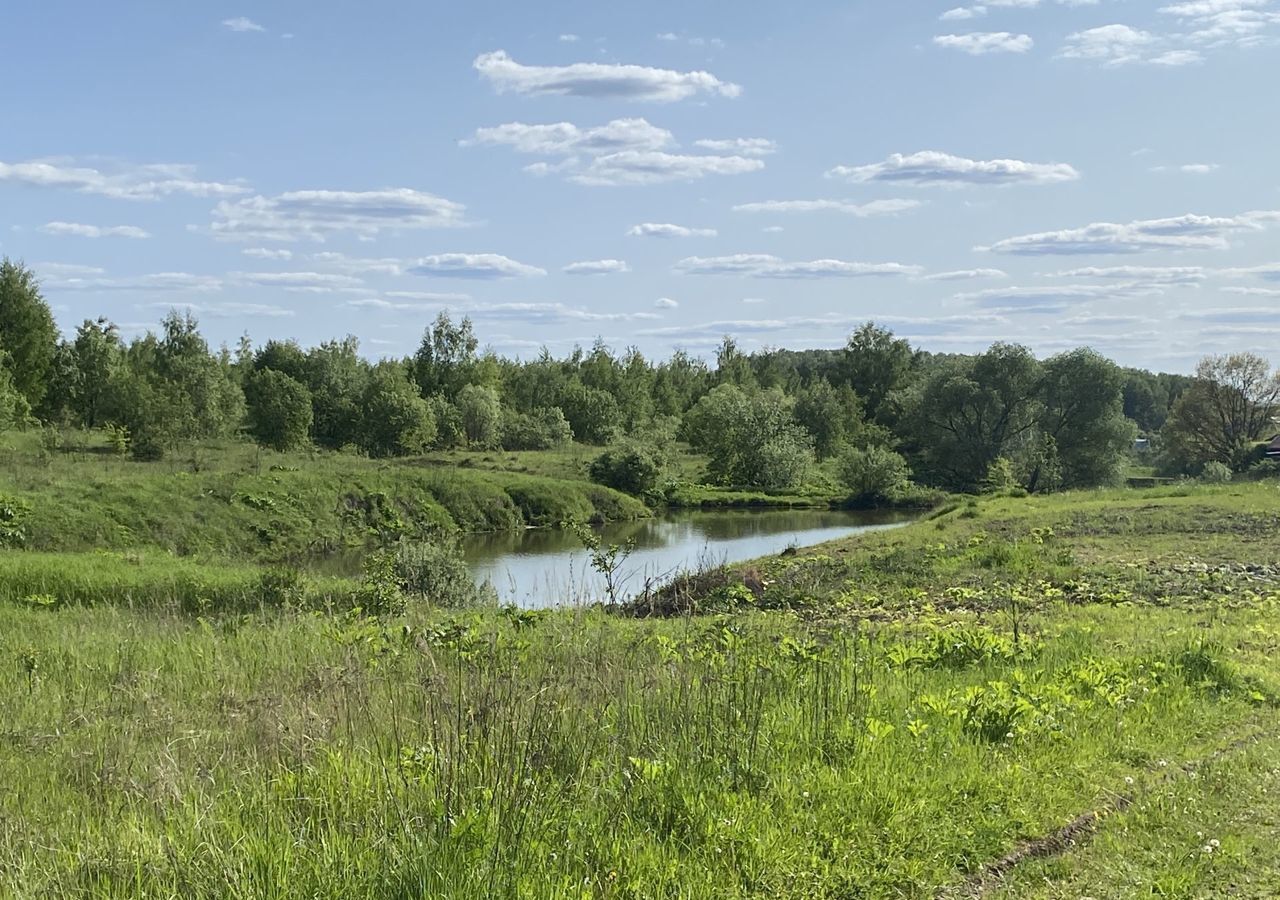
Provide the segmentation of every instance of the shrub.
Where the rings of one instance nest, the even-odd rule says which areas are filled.
[[[909,486],[910,469],[902,455],[883,447],[874,446],[865,448],[852,448],[840,456],[838,469],[841,481],[850,493],[850,500],[856,505],[875,505],[881,502],[893,502],[905,493]]]
[[[591,463],[589,471],[591,479],[597,483],[634,495],[642,495],[656,490],[662,475],[662,466],[655,453],[639,445],[629,445],[609,450],[599,456]]]
[[[1233,474],[1230,468],[1223,463],[1215,460],[1206,464],[1201,472],[1200,479],[1203,483],[1212,484],[1225,484],[1231,482]]]
[[[30,515],[30,506],[21,500],[0,495],[0,548],[15,548],[22,547],[26,542],[27,538],[26,523]]]
[[[478,606],[489,597],[489,592],[477,586],[457,543],[402,543],[394,549],[393,566],[399,588],[405,595],[422,599],[435,607],[458,608]]]
[[[539,408],[529,415],[508,410],[504,412],[502,422],[502,447],[507,450],[547,450],[566,445],[573,440],[573,432],[559,407]]]

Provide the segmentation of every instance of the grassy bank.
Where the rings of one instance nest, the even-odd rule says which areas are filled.
[[[942,511],[931,521],[734,570],[738,581],[717,587],[719,615],[637,620],[597,611],[452,613],[416,608],[394,620],[262,610],[246,615],[191,615],[181,606],[71,608],[0,602],[0,773],[18,789],[0,795],[0,896],[107,897],[926,897],[998,892],[1007,897],[1219,896],[1230,884],[1239,896],[1260,897],[1279,874],[1266,814],[1280,724],[1273,659],[1280,646],[1280,577],[1272,561],[1280,526],[1280,491],[1256,486],[992,500]],[[1064,856],[1052,841],[1065,825],[1096,809],[1113,812]],[[1053,858],[993,872],[989,865],[1041,839]],[[1231,804],[1251,799],[1262,812],[1249,816]]]
[[[442,531],[495,531],[556,524],[571,519],[582,521],[623,520],[649,514],[636,499],[586,481],[521,472],[438,465],[431,459],[379,462],[344,453],[274,454],[238,444],[202,447],[165,462],[141,463],[114,456],[92,436],[50,452],[40,448],[37,434],[0,435],[0,495],[17,501],[25,510],[23,547],[47,551],[158,549],[179,555],[280,561],[327,555],[399,537],[418,538]]]

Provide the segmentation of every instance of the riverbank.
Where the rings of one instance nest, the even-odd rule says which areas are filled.
[[[0,716],[0,768],[19,789],[0,796],[0,894],[105,897],[339,896],[359,898],[512,896],[685,897],[973,896],[975,886],[1010,897],[1149,894],[1262,896],[1280,873],[1265,820],[1238,814],[1223,798],[1265,805],[1280,716],[1272,658],[1280,647],[1278,574],[1268,563],[1280,534],[1280,492],[1265,485],[980,500],[900,530],[845,540],[753,563],[765,599],[723,606],[727,613],[637,621],[595,610],[449,612],[418,607],[384,618],[270,610],[194,616],[177,606],[77,608],[0,602]],[[1059,855],[1053,862],[1002,863],[1035,840]],[[1065,825],[1079,822],[1071,846],[1052,844]],[[1115,813],[1089,825],[1086,813]]]

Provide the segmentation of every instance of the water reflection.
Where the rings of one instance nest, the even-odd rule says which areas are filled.
[[[811,545],[860,532],[890,527],[910,521],[912,515],[899,512],[853,512],[818,510],[776,510],[768,511],[696,511],[676,513],[645,521],[612,524],[601,529],[602,538],[610,544],[635,540],[637,549],[625,565],[627,591],[639,592],[647,580],[659,581],[675,572],[704,562],[733,562],[780,553],[789,546]],[[503,602],[529,607],[569,605],[602,599],[602,580],[589,568],[587,555],[573,534],[556,530],[534,530],[522,532],[471,536],[464,541],[464,553],[478,580],[491,582]]]

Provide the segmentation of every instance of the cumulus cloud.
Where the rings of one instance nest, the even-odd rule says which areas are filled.
[[[518,262],[502,255],[491,253],[447,253],[425,257],[407,270],[414,274],[429,276],[484,280],[492,280],[547,275],[546,270]]]
[[[1095,223],[1080,228],[1031,234],[1003,240],[986,249],[999,253],[1019,255],[1055,255],[1132,254],[1160,250],[1220,250],[1230,247],[1229,239],[1234,233],[1262,229],[1269,222],[1280,221],[1280,212],[1260,211],[1233,217],[1213,217],[1190,214],[1169,218],[1133,221],[1127,224]]]
[[[718,153],[723,153],[747,156],[764,156],[773,154],[777,152],[777,145],[775,141],[762,138],[737,138],[718,140],[704,139],[695,141],[695,146]]]
[[[902,183],[918,186],[944,186],[1046,184],[1076,181],[1082,176],[1073,166],[1061,163],[1035,163],[1012,159],[974,160],[938,151],[921,151],[910,154],[893,154],[883,162],[859,166],[840,166],[828,171],[828,177],[844,179],[856,183]]]
[[[678,307],[679,303],[673,299],[664,297],[659,299],[655,303],[655,307],[662,309],[674,309]]]
[[[676,238],[705,237],[716,237],[718,232],[714,229],[693,228],[667,223],[642,223],[634,226],[627,231],[627,236],[661,238],[667,239]]]
[[[221,22],[222,26],[234,32],[243,33],[251,33],[253,32],[262,33],[266,31],[264,27],[250,19],[242,16],[233,18],[226,19]]]
[[[603,259],[602,260],[575,262],[564,267],[564,273],[572,275],[597,275],[626,273],[630,271],[630,267],[625,261],[616,259]]]
[[[539,175],[561,174],[576,183],[595,186],[637,185],[696,180],[711,175],[730,175],[758,171],[764,167],[759,146],[752,140],[746,140],[750,152],[741,155],[691,154],[673,152],[676,142],[671,132],[653,125],[643,118],[616,119],[601,127],[582,128],[567,122],[537,125],[516,122],[478,130],[464,145],[502,145],[523,153],[563,157],[558,163],[539,162],[525,168],[528,172]]]
[[[974,56],[1001,53],[1011,53],[1020,54],[1028,52],[1035,45],[1030,35],[1005,32],[972,32],[974,33],[938,35],[933,38],[933,43],[939,47],[958,50]]]
[[[457,226],[464,223],[465,206],[436,196],[406,188],[363,192],[320,190],[293,191],[272,197],[259,196],[218,203],[213,214],[212,233],[218,238],[281,241],[309,240],[322,242],[334,234],[347,233],[370,238],[383,232]]]
[[[90,238],[117,237],[136,239],[145,239],[151,237],[150,233],[139,227],[127,225],[109,226],[99,226],[59,221],[53,221],[39,227],[39,231],[46,234],[56,236],[74,236]]]
[[[681,274],[700,275],[739,275],[757,278],[786,279],[812,279],[918,275],[923,270],[918,266],[895,263],[870,263],[825,259],[791,262],[769,254],[738,254],[718,257],[690,257],[677,262],[674,270]]]
[[[514,122],[493,127],[479,128],[472,139],[465,141],[464,145],[493,145],[508,146],[519,152],[544,155],[561,155],[610,153],[625,150],[660,150],[675,145],[674,137],[670,131],[653,125],[643,118],[616,119],[602,126],[583,129],[569,122],[538,125]]]
[[[565,66],[532,66],[519,64],[503,50],[481,54],[474,60],[474,69],[500,93],[508,92],[526,95],[562,95],[601,99],[616,99],[670,103],[702,94],[736,98],[741,92],[740,86],[722,81],[706,71],[683,72],[642,66],[593,63],[577,63]]]
[[[754,202],[733,206],[735,212],[756,213],[790,213],[837,212],[862,218],[881,215],[890,215],[918,208],[922,205],[920,201],[903,199],[889,199],[872,201],[862,204],[853,203],[848,201],[828,199]]]
[[[15,163],[0,162],[0,181],[36,187],[59,188],[116,199],[141,200],[154,200],[174,195],[201,197],[231,196],[248,193],[248,188],[241,184],[201,181],[194,177],[195,167],[178,164],[150,164],[118,167],[107,171],[77,164],[64,159],[39,159]]]
[[[241,250],[242,254],[251,258],[266,260],[273,260],[288,261],[292,259],[293,254],[290,250],[284,249],[252,248],[245,248]]]

